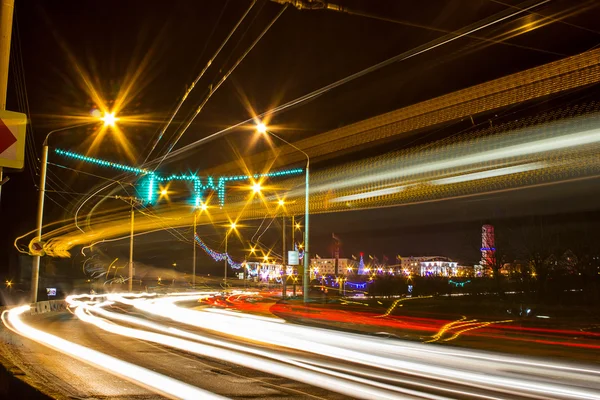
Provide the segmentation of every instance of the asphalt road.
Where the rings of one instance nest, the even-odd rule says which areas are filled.
[[[110,333],[82,321],[69,312],[60,312],[37,315],[23,318],[30,326],[133,364],[138,365],[214,393],[230,398],[302,399],[306,398],[343,399],[348,397],[330,391],[236,365],[147,342]],[[33,382],[44,387],[44,391],[57,398],[105,398],[118,399],[125,398],[148,399],[164,398],[165,396],[78,360],[28,339],[4,332],[5,339],[4,354],[25,373],[31,376]]]
[[[290,324],[278,320],[200,306],[197,297],[165,296],[134,297],[113,295],[105,297],[70,299],[74,313],[53,313],[35,316],[18,316],[16,311],[3,321],[10,327],[44,345],[11,334],[12,345],[5,346],[5,351],[22,370],[49,387],[54,397],[87,398],[156,398],[163,397],[209,398],[212,394],[230,398],[369,398],[426,398],[431,399],[464,398],[509,399],[516,398],[600,399],[600,371],[595,366],[551,362],[539,359],[509,356],[463,349],[450,349],[392,339],[385,339]]]

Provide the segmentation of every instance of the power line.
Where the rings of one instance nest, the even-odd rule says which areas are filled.
[[[200,112],[212,96],[226,80],[231,74],[262,38],[279,18],[287,8],[286,4],[280,11],[266,28],[261,33],[250,46],[229,70],[213,88],[205,99],[200,105],[192,117],[180,132],[173,143],[154,169],[156,170],[172,150]]]
[[[269,115],[273,115],[300,105],[316,98],[338,87],[355,80],[394,63],[407,60],[416,56],[430,51],[464,37],[507,20],[549,2],[551,0],[543,0],[533,4],[530,1],[526,3],[526,7],[513,11],[506,10],[484,19],[476,23],[471,24],[456,31],[417,47],[392,57],[318,89],[253,117],[230,126],[187,145],[175,151],[171,151],[161,158],[153,160],[141,166],[146,167],[155,163],[161,164],[165,159],[175,157],[195,147],[219,138],[224,134],[244,125],[252,123],[256,117],[261,119]]]
[[[253,0],[249,7],[238,21],[234,27],[208,62],[204,68],[196,78],[184,95],[175,109],[171,117],[165,126],[160,132],[158,137],[144,161],[145,162],[155,149],[157,144],[162,138],[164,134],[185,101],[195,86],[205,73],[219,54],[224,47],[240,25],[249,13],[256,3],[256,0]]]

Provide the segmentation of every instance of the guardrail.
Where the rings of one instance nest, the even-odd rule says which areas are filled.
[[[63,300],[50,300],[46,301],[41,301],[31,304],[31,315],[42,314],[42,313],[62,311],[66,310],[66,302]]]

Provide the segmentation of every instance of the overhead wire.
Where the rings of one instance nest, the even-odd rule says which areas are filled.
[[[23,62],[22,47],[18,21],[17,6],[14,10],[13,39],[13,43],[10,56],[12,60],[12,73],[14,82],[17,101],[19,110],[25,113],[28,117],[31,115],[30,111],[26,85],[24,66]],[[37,188],[36,176],[38,172],[37,162],[38,158],[35,142],[35,138],[33,128],[30,118],[26,127],[29,132],[26,136],[25,144],[26,152],[25,158],[33,185]]]
[[[533,11],[531,14],[542,18],[551,20],[553,22],[559,23],[595,34],[600,35],[600,32],[583,26],[568,22],[561,18],[556,18],[552,16],[547,16],[537,12]],[[487,0],[493,3],[499,4],[507,7],[515,9],[519,9],[519,5],[512,5],[508,3],[498,0]],[[589,0],[585,3],[589,4],[593,4],[597,6],[598,2],[595,0]],[[580,3],[577,7],[580,9],[584,7]]]
[[[222,43],[200,73],[193,82],[179,102],[170,118],[165,126],[160,132],[158,137],[144,161],[144,164],[155,149],[157,144],[162,138],[165,132],[172,122],[179,110],[199,81],[201,79],[233,35],[243,21],[252,9],[256,3],[256,0],[253,0],[248,8]],[[213,34],[217,25],[216,23],[213,29]]]
[[[542,0],[535,3],[528,1],[525,6],[514,11],[506,10],[436,39],[392,57],[366,68],[283,104],[221,130],[204,137],[176,150],[172,150],[163,156],[146,163],[141,167],[147,167],[156,163],[160,164],[169,158],[175,157],[193,148],[221,137],[222,135],[242,126],[252,123],[257,119],[262,119],[266,116],[270,116],[295,107],[314,99],[338,87],[355,80],[394,63],[409,59],[459,39],[527,12],[548,2],[551,0]]]
[[[235,70],[244,59],[254,48],[262,38],[279,18],[287,8],[286,4],[280,11],[248,48],[236,62],[218,82],[209,92],[192,117],[176,137],[174,141],[169,147],[165,155],[161,159],[154,170],[158,168],[175,146],[183,135],[187,130],[212,96]]]
[[[337,87],[398,61],[404,60],[426,52],[495,24],[497,24],[508,19],[521,14],[548,2],[550,0],[546,0],[535,3],[531,2],[527,2],[526,7],[513,12],[505,11],[463,28],[453,33],[434,40],[430,42],[369,67],[314,91],[282,105],[262,113],[258,118],[262,118],[266,115],[271,115],[296,106],[313,99]],[[223,134],[243,125],[253,122],[254,118],[250,118],[185,146],[175,151],[171,148],[171,151],[160,158],[147,162],[144,166],[162,163],[165,159],[175,157],[199,145],[215,139]],[[103,190],[110,186],[110,184],[99,189],[98,192]],[[82,207],[86,200],[79,206]]]

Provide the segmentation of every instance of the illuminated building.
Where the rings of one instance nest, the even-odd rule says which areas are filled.
[[[311,261],[311,270],[310,268],[311,280],[318,276],[335,275],[335,258],[313,258]],[[357,274],[358,268],[358,264],[355,260],[344,258],[338,258],[338,275],[353,275]]]
[[[436,256],[431,257],[422,257],[422,260],[419,262],[420,266],[420,276],[457,276],[459,272],[458,263],[453,261],[446,257]]]

